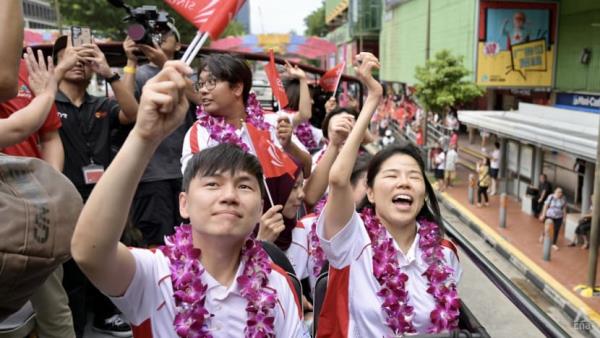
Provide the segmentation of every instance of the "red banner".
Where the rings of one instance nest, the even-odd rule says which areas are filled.
[[[319,84],[326,92],[331,92],[335,93],[339,84],[342,75],[345,68],[345,62],[342,62],[326,72],[320,79]]]
[[[165,2],[202,32],[208,33],[213,40],[217,39],[244,4],[246,0],[165,0]]]
[[[270,85],[272,89],[273,93],[279,104],[280,109],[285,108],[288,104],[288,98],[285,89],[281,80],[275,64],[274,57],[274,53],[272,49],[269,52],[270,59],[269,63],[265,67],[265,71],[267,75]]]

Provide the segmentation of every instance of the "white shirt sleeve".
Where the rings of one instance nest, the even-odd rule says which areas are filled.
[[[288,292],[278,292],[277,296],[280,304],[283,309],[283,315],[280,311],[276,316],[275,327],[275,337],[291,337],[310,338],[310,334],[305,326],[303,321],[298,312],[298,305],[295,300],[292,291],[288,285],[283,285],[277,290],[285,290]],[[283,283],[288,283],[284,281]]]
[[[359,214],[354,211],[351,218],[343,228],[334,236],[329,240],[324,240],[324,231],[325,213],[323,210],[319,217],[317,225],[317,231],[322,248],[325,253],[330,265],[337,269],[341,269],[351,264],[354,259],[358,256],[363,247],[370,243],[370,239],[364,227],[364,224]]]
[[[192,153],[190,139],[191,130],[195,127],[193,126],[189,128],[185,135],[183,143],[181,159],[180,159],[182,175],[185,173],[185,168],[186,170],[187,165],[193,154]]]
[[[453,250],[445,247],[443,247],[444,259],[444,260],[448,267],[450,267],[453,271],[453,276],[454,282],[458,285],[462,276],[463,271],[458,258],[456,254],[455,254]]]
[[[134,248],[129,251],[133,254],[136,264],[136,268],[134,276],[124,295],[119,297],[109,297],[111,300],[129,321],[134,325],[139,325],[147,319],[151,317],[152,312],[157,309],[161,302],[162,296],[158,284],[158,276],[159,258],[156,253],[146,249],[137,249]]]

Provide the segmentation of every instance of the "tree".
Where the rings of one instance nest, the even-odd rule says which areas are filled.
[[[455,57],[447,50],[443,50],[435,54],[435,59],[427,61],[425,67],[416,67],[416,78],[419,82],[416,86],[416,97],[425,110],[443,114],[451,107],[464,103],[469,102],[484,94],[485,91],[472,82],[465,79],[471,72],[463,66],[463,56]]]
[[[220,37],[222,38],[232,36],[241,36],[246,34],[245,29],[243,25],[237,21],[233,20],[234,21],[231,21],[223,32]]]
[[[119,8],[113,6],[106,0],[81,0],[77,1],[61,0],[59,3],[60,13],[66,25],[86,26],[92,28],[95,34],[118,40],[124,40],[127,24],[121,20],[126,16],[126,12]],[[173,10],[162,0],[127,0],[126,3],[130,6],[134,8],[144,5],[152,5],[165,10],[175,19],[175,24],[181,36],[181,42],[185,44],[190,42],[196,34],[197,30],[194,26]],[[232,21],[222,36],[237,35],[244,35],[244,30],[239,23]],[[225,35],[226,31],[229,35]]]
[[[309,15],[303,20],[308,28],[304,31],[306,36],[313,36],[324,37],[328,32],[325,20],[325,3],[323,0],[321,7],[315,10]]]

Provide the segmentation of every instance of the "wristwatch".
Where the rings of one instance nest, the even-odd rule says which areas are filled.
[[[112,83],[115,81],[120,80],[120,76],[119,74],[115,72],[111,77],[105,79],[107,83],[111,84]]]

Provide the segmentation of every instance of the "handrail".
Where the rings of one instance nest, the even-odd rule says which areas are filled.
[[[547,337],[568,337],[569,335],[553,320],[541,309],[534,303],[510,280],[497,268],[472,244],[449,223],[444,220],[444,225],[446,230],[446,234],[450,236],[458,246],[462,248],[463,250],[475,264],[486,276],[531,322]]]

